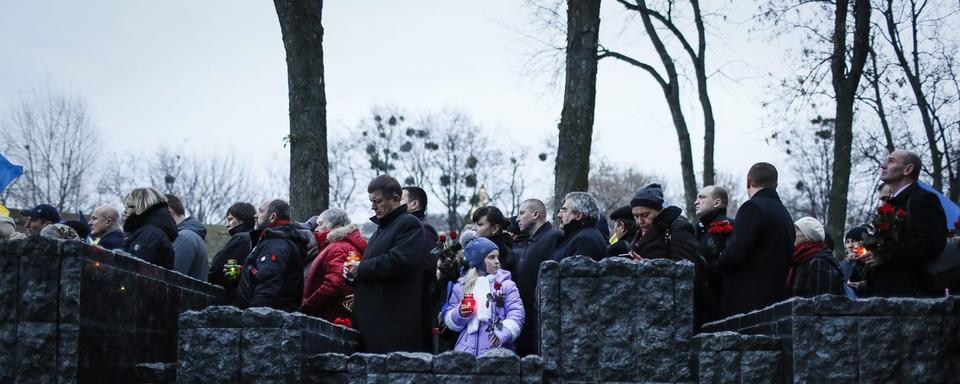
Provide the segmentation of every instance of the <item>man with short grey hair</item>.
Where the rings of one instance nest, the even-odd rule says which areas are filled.
[[[563,204],[556,217],[563,232],[563,237],[551,259],[558,261],[570,256],[579,255],[587,256],[597,261],[603,258],[606,254],[607,243],[596,225],[600,212],[598,203],[592,195],[586,192],[570,192],[564,197]]]
[[[115,207],[109,204],[103,204],[94,209],[90,221],[91,235],[93,238],[92,244],[97,245],[103,248],[110,250],[121,248],[123,244],[123,235],[120,220],[120,213]]]

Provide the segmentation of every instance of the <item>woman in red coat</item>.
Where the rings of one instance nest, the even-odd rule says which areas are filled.
[[[319,253],[313,260],[306,272],[301,310],[306,314],[319,317],[333,322],[338,318],[350,318],[351,314],[344,304],[349,294],[352,298],[354,291],[343,276],[343,264],[352,250],[361,256],[368,243],[361,234],[357,226],[351,225],[349,217],[344,210],[333,208],[323,212],[317,219],[318,226],[314,234],[319,248]]]

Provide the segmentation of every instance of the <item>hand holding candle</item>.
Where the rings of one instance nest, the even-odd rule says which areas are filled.
[[[472,293],[468,293],[464,295],[464,296],[461,302],[459,310],[461,316],[465,318],[471,316],[474,312],[476,306],[476,302],[474,298]]]

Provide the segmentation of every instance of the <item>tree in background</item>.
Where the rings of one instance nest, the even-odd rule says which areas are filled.
[[[630,167],[622,167],[603,158],[594,160],[590,175],[590,187],[589,192],[595,196],[600,204],[604,214],[609,216],[611,212],[622,206],[629,204],[634,192],[641,187],[653,182],[662,182],[661,176],[647,174]]]
[[[84,208],[90,193],[90,170],[101,145],[98,130],[90,115],[84,97],[48,90],[42,91],[33,90],[22,94],[12,107],[2,124],[3,151],[10,161],[24,165],[24,174],[14,182],[6,191],[7,204],[16,206],[29,207],[42,203],[50,204],[62,211],[70,211]]]
[[[289,95],[290,134],[286,137],[290,147],[290,202],[295,220],[304,220],[317,212],[325,210],[329,204],[329,186],[327,142],[326,104],[322,42],[324,30],[321,23],[323,0],[275,0],[274,4],[278,15],[286,55]]]
[[[686,210],[692,212],[697,192],[696,172],[693,165],[693,154],[687,120],[683,113],[681,77],[679,66],[688,58],[694,70],[699,103],[703,113],[704,131],[704,144],[702,177],[704,185],[712,185],[715,181],[714,151],[715,143],[715,121],[707,86],[705,24],[699,1],[692,0],[688,11],[694,27],[695,42],[682,29],[679,19],[683,13],[676,5],[674,1],[668,1],[661,4],[665,9],[660,10],[650,7],[646,0],[618,0],[627,10],[639,13],[644,29],[660,61],[663,71],[657,70],[654,66],[618,51],[600,47],[599,58],[612,58],[625,62],[650,74],[660,87],[668,106],[677,135],[680,149],[681,166],[686,206]],[[661,35],[663,27],[671,38],[677,41],[683,49],[684,54],[676,55],[670,52],[667,40]]]
[[[563,107],[558,128],[559,136],[555,165],[554,206],[558,207],[563,203],[558,200],[570,191],[587,191],[596,96],[596,83],[598,59],[597,51],[600,22],[600,0],[567,0],[567,10],[566,69]]]

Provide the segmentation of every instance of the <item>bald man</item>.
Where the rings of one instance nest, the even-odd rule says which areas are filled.
[[[94,210],[90,220],[91,234],[93,238],[92,244],[94,244],[109,250],[121,248],[123,241],[123,234],[120,225],[120,215],[118,210],[114,207],[108,204],[104,204],[99,206]]]
[[[891,252],[884,255],[875,255],[868,251],[863,257],[864,263],[873,269],[873,274],[867,281],[867,294],[871,296],[889,297],[894,296],[917,296],[943,295],[943,292],[934,292],[925,269],[925,263],[934,259],[943,251],[946,243],[945,214],[937,196],[921,188],[917,183],[922,167],[921,158],[914,153],[904,150],[894,150],[881,165],[881,180],[891,192],[888,202],[895,208],[904,210],[906,215],[904,223],[898,226],[897,241]]]

